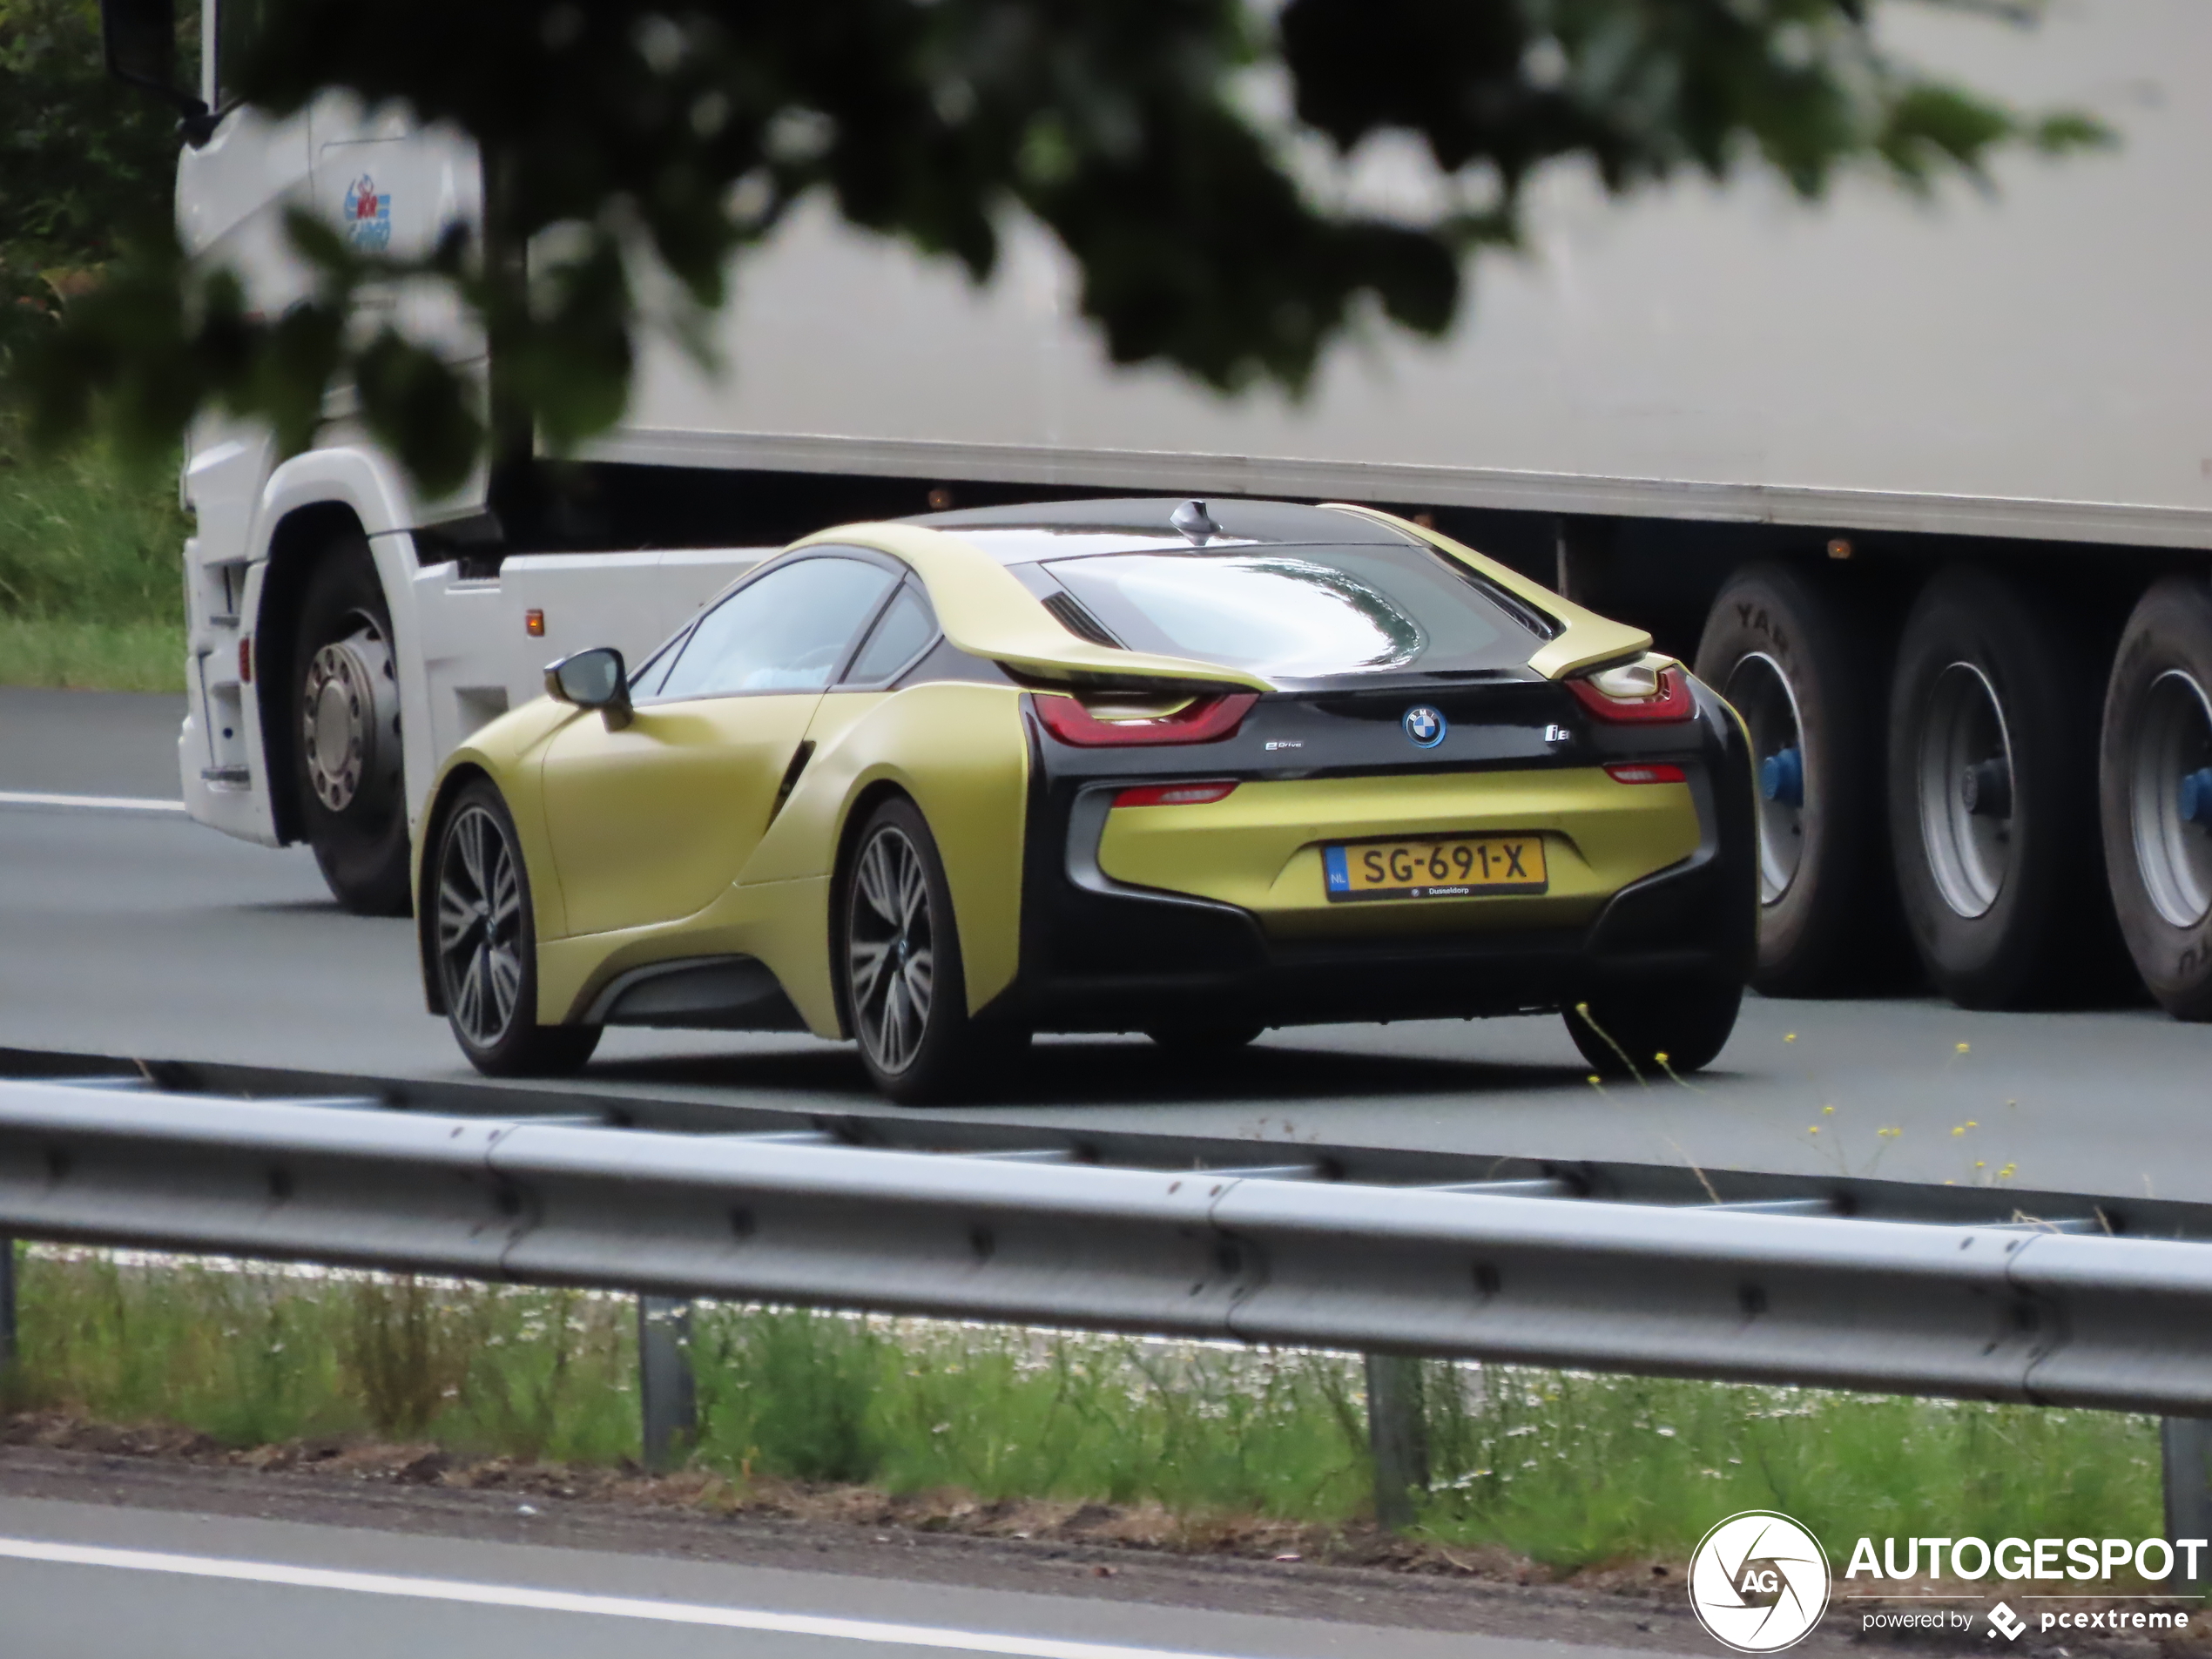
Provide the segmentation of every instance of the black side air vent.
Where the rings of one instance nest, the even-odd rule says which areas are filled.
[[[1111,649],[1123,649],[1122,644],[1110,634],[1096,618],[1071,595],[1063,590],[1043,597],[1041,603],[1070,633],[1094,644]]]

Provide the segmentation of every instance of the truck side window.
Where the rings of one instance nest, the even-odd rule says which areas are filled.
[[[938,630],[931,610],[914,582],[908,581],[887,607],[844,678],[847,684],[871,685],[887,680],[905,667],[930,643]]]
[[[809,690],[828,686],[853,641],[898,577],[872,562],[831,556],[803,559],[775,569],[737,590],[700,619],[657,693],[658,700],[761,691]]]
[[[237,78],[253,49],[262,37],[273,0],[218,0],[216,54],[217,108],[226,110],[239,101]]]

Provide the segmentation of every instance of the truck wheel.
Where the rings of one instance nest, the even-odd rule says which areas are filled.
[[[1871,634],[1850,601],[1786,566],[1762,563],[1736,572],[1716,597],[1697,652],[1695,672],[1733,704],[1748,728],[1758,785],[1760,926],[1754,987],[1768,995],[1806,995],[1838,988],[1865,971],[1893,912],[1881,849],[1879,704],[1873,677],[1881,671]]]
[[[1732,1033],[1743,991],[1740,984],[1695,981],[1613,988],[1561,1010],[1570,1035],[1585,1061],[1601,1076],[1650,1077],[1688,1074],[1703,1069],[1718,1056]]]
[[[1938,988],[1965,1008],[2006,1008],[2054,998],[2101,979],[2104,966],[2092,942],[2105,892],[2101,851],[2090,805],[2095,765],[2094,712],[2083,688],[2093,671],[2075,636],[2013,583],[1984,570],[1957,567],[1937,575],[1913,604],[1900,642],[1890,705],[1888,810],[1898,887],[1913,941]]]
[[[429,921],[439,990],[452,1031],[471,1065],[482,1073],[502,1077],[573,1073],[588,1061],[602,1033],[598,1026],[543,1026],[536,1022],[538,988],[533,907],[528,873],[510,816],[496,786],[481,779],[465,788],[443,821],[435,844],[435,888],[423,896],[435,908]]]
[[[342,906],[357,914],[405,915],[409,912],[408,839],[401,762],[400,705],[389,612],[365,538],[351,536],[327,549],[310,578],[303,600],[293,684],[291,723],[302,827],[327,886]]]
[[[2106,697],[2101,746],[2100,792],[2104,850],[2119,927],[2135,966],[2156,1001],[2178,1018],[2212,1020],[2212,591],[2202,578],[2175,577],[2154,585],[2136,605],[2122,637]]]

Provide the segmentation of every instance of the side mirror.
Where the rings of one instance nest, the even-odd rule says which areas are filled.
[[[618,730],[631,724],[632,711],[624,657],[617,649],[601,646],[574,653],[548,666],[544,671],[545,692],[553,698],[578,707],[599,711],[609,731]]]
[[[173,0],[99,0],[104,55],[108,73],[120,82],[150,91],[179,109],[185,135],[196,145],[204,141],[212,131],[212,118],[204,101],[177,84],[176,48],[177,24]]]

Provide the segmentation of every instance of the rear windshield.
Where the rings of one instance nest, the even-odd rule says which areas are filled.
[[[1498,596],[1465,566],[1424,548],[1370,544],[1106,554],[1046,562],[1043,566],[1124,648],[1184,657],[1251,671],[1273,681],[1317,680],[1358,674],[1437,673],[1511,668],[1524,664],[1540,636],[1510,597]]]

